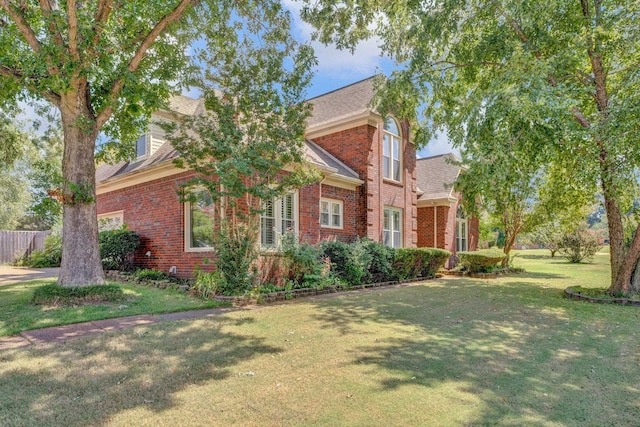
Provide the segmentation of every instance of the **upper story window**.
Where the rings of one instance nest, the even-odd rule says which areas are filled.
[[[401,138],[400,129],[396,120],[391,117],[387,117],[384,122],[383,143],[383,177],[389,179],[400,182],[401,180]]]
[[[212,249],[214,245],[214,229],[215,207],[210,192],[205,189],[197,189],[192,192],[192,201],[185,203],[185,250],[190,251],[208,251]]]
[[[136,142],[136,157],[139,158],[147,156],[148,152],[147,138],[147,134],[146,133],[142,135],[141,135],[137,141]]]
[[[343,203],[340,201],[328,199],[321,199],[320,206],[320,223],[322,227],[334,228],[341,229],[343,228]]]
[[[296,234],[297,230],[298,194],[296,191],[285,195],[279,199],[272,199],[263,201],[260,227],[261,245],[262,248],[274,248],[280,246],[282,237],[286,234],[291,233]]]

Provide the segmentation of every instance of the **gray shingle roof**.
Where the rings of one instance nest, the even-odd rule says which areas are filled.
[[[306,124],[310,127],[320,125],[345,118],[372,110],[371,102],[374,95],[374,84],[375,76],[366,79],[338,89],[308,100],[306,101],[312,104],[312,115],[308,119]]]
[[[203,99],[195,99],[181,95],[177,95],[179,96],[174,96],[169,99],[169,109],[170,111],[185,115],[196,115],[204,110],[204,103]]]
[[[423,193],[418,200],[432,200],[446,198],[453,196],[454,192],[452,187],[460,172],[463,167],[449,163],[451,161],[459,162],[461,160],[452,153],[440,155],[416,160],[416,168],[417,186]]]
[[[319,166],[329,167],[337,170],[337,173],[345,177],[359,179],[358,174],[342,162],[321,147],[316,144],[313,141],[307,140],[305,141],[304,152],[305,158],[310,162]]]

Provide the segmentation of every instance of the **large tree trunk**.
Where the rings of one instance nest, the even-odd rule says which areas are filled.
[[[64,133],[64,151],[62,168],[63,176],[62,191],[63,207],[63,236],[61,268],[58,283],[62,286],[85,286],[105,283],[99,248],[97,214],[95,200],[95,165],[94,154],[97,135],[95,121],[83,95],[69,94],[63,98],[60,108]]]

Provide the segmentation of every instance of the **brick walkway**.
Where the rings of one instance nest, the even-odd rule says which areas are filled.
[[[102,320],[26,331],[16,336],[0,337],[0,351],[5,350],[22,348],[50,343],[60,343],[78,337],[131,328],[137,326],[155,324],[164,321],[188,320],[211,317],[233,309],[211,309],[152,315],[142,315]]]

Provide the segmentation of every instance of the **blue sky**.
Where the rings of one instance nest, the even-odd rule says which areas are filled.
[[[353,83],[381,72],[388,75],[391,70],[396,66],[392,60],[382,56],[376,39],[371,39],[360,43],[352,54],[348,51],[342,51],[332,46],[325,46],[317,42],[311,42],[318,60],[318,64],[311,86],[308,91],[308,97],[310,98]],[[309,24],[302,22],[299,16],[300,3],[293,0],[284,0],[283,3],[290,11],[294,20],[293,32],[295,37],[302,42],[310,42],[313,29]],[[418,157],[425,157],[452,152],[452,147],[444,134],[440,134],[418,153]]]

